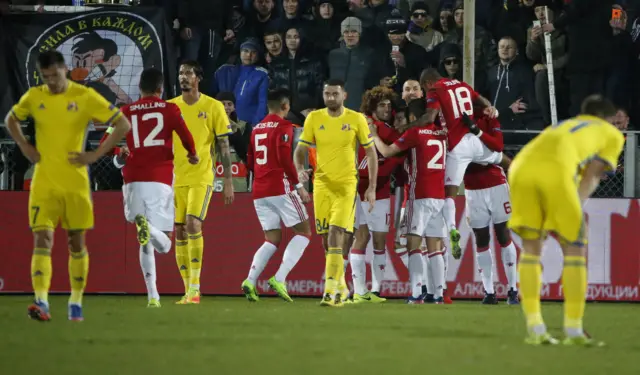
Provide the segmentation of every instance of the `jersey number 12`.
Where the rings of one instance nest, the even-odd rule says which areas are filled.
[[[164,126],[164,119],[162,114],[158,112],[145,113],[147,114],[142,115],[141,121],[143,122],[155,119],[156,121],[156,125],[143,140],[142,147],[164,146],[165,142],[163,139],[155,139],[162,130]],[[141,148],[139,130],[138,115],[132,115],[131,118],[132,132],[134,143],[134,148]]]
[[[473,103],[470,90],[466,87],[462,86],[452,90],[448,90],[450,97],[455,118],[458,119],[464,114],[471,116],[473,115]]]

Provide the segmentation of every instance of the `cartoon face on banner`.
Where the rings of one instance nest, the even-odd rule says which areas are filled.
[[[38,53],[52,49],[56,49],[64,55],[69,72],[69,79],[93,88],[109,101],[117,106],[128,104],[139,98],[139,77],[144,68],[150,67],[163,68],[163,53],[159,36],[153,24],[133,13],[121,12],[91,12],[58,23],[48,28],[30,49],[27,58],[27,78],[30,86],[42,84],[36,65]]]

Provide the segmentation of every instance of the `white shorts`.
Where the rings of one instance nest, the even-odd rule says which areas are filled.
[[[151,224],[158,229],[164,232],[172,232],[174,227],[175,208],[174,205],[174,193],[172,187],[163,183],[155,182],[132,182],[122,186],[124,201],[124,211],[126,220],[133,223],[138,214],[144,215]]]
[[[471,228],[483,228],[488,227],[491,223],[496,224],[507,222],[510,218],[511,211],[509,185],[505,183],[500,185],[485,189],[475,190],[465,190],[467,208],[467,218]]]
[[[358,198],[356,205],[356,218],[355,223],[356,229],[363,225],[367,225],[369,231],[376,232],[387,233],[389,230],[391,214],[390,213],[390,198],[376,200],[373,210],[369,212],[369,202],[363,202]]]
[[[446,231],[446,227],[443,214],[444,200],[428,198],[426,199],[417,199],[412,202],[408,200],[406,211],[406,218],[407,234],[411,234],[423,237],[444,238],[447,236]]]
[[[255,199],[254,204],[258,218],[264,231],[275,230],[281,228],[281,220],[287,228],[292,227],[308,219],[308,215],[305,207],[298,193],[295,191],[288,194],[284,194],[279,196],[275,196]]]
[[[472,162],[485,165],[490,164],[497,164],[501,162],[502,158],[502,153],[492,151],[476,136],[468,132],[453,149],[447,153],[445,163],[445,186],[459,186],[463,181],[464,175],[468,166]]]

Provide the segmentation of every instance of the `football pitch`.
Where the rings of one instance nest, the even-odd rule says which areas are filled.
[[[405,305],[399,300],[377,305],[349,305],[342,308],[322,308],[317,305],[319,299],[299,298],[289,304],[274,298],[263,298],[259,303],[250,303],[239,297],[204,297],[200,305],[179,306],[172,304],[178,297],[164,296],[161,309],[146,309],[146,298],[139,296],[85,296],[85,322],[66,321],[66,296],[52,296],[52,321],[46,323],[31,321],[25,315],[30,296],[0,296],[0,374],[15,375],[44,373],[53,375],[198,374],[332,375],[347,374],[475,374],[479,375],[578,374],[639,374],[640,304],[588,304],[585,326],[593,336],[608,343],[605,348],[533,347],[523,345],[524,329],[520,306],[483,306],[476,302],[457,302],[452,305]],[[548,303],[542,308],[552,334],[561,333],[562,303]]]

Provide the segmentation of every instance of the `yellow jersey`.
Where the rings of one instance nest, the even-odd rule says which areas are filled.
[[[330,188],[348,184],[357,184],[356,156],[358,143],[367,149],[373,145],[373,138],[370,132],[366,119],[361,113],[345,108],[342,114],[337,117],[330,116],[326,108],[310,112],[304,123],[303,131],[299,139],[303,144],[316,146],[316,165],[314,183]]]
[[[180,109],[185,122],[193,137],[200,162],[195,165],[190,164],[187,158],[187,152],[176,133],[174,133],[174,171],[175,177],[174,186],[213,185],[214,179],[215,142],[216,138],[226,137],[232,133],[230,122],[221,102],[201,93],[198,101],[191,105],[184,102],[182,95],[168,101],[176,104]]]
[[[585,115],[580,116],[567,120],[546,129],[523,148],[514,159],[511,168],[517,168],[519,164],[530,162],[535,163],[542,161],[551,161],[560,168],[564,168],[567,172],[576,173],[579,178],[585,165],[592,160],[598,159],[606,163],[610,171],[615,171],[621,153],[624,145],[624,135],[610,123],[597,117]]]
[[[64,93],[52,94],[46,85],[42,85],[30,88],[21,98],[19,102],[12,108],[11,115],[19,121],[23,121],[30,117],[34,118],[36,147],[40,155],[40,161],[36,164],[31,186],[31,190],[46,189],[51,189],[77,192],[90,191],[90,183],[87,166],[73,166],[68,160],[69,152],[84,152],[88,130],[89,122],[94,119],[107,125],[118,119],[122,115],[119,109],[110,103],[93,89],[68,80],[68,87]]]

